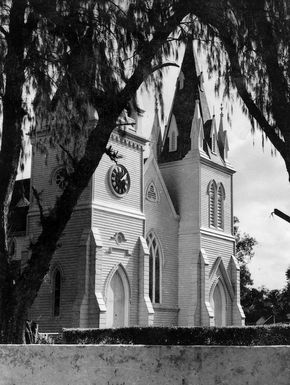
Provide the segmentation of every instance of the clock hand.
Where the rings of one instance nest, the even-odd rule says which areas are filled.
[[[126,172],[120,180],[121,181],[123,181],[127,175],[127,174]]]

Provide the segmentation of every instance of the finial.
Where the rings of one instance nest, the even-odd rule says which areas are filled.
[[[213,117],[215,117],[215,106],[213,106]]]
[[[221,119],[224,115],[223,114],[223,105],[221,102],[221,107],[220,108],[221,112],[220,117],[221,115]]]

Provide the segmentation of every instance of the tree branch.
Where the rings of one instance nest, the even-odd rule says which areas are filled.
[[[73,167],[75,166],[76,162],[75,158],[71,155],[71,154],[62,144],[58,143],[58,145],[66,155],[67,155],[71,162]]]
[[[6,31],[1,25],[0,27],[0,31],[5,37],[6,39],[9,35],[8,31]]]
[[[122,158],[122,155],[118,154],[118,151],[114,150],[113,149],[111,145],[107,148],[106,147],[105,153],[110,159],[111,160],[115,162],[117,165],[118,159]]]
[[[42,192],[39,193],[33,185],[32,187],[32,191],[37,203],[39,209],[40,215],[40,221],[43,228],[45,224],[45,222],[44,210],[41,201],[41,196]]]
[[[173,66],[179,68],[179,65],[175,63],[171,62],[167,62],[169,63],[165,63],[157,65],[153,67],[152,68],[151,73],[155,72],[156,71],[166,67]]]

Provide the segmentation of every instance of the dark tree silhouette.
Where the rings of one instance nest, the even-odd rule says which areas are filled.
[[[0,161],[0,336],[2,342],[24,342],[24,327],[27,310],[34,301],[62,233],[82,192],[86,187],[104,152],[114,159],[115,154],[107,146],[110,135],[118,123],[119,117],[134,99],[137,90],[143,82],[152,79],[152,75],[168,64],[165,57],[175,49],[171,43],[177,39],[182,39],[190,27],[194,37],[207,42],[209,51],[208,61],[212,70],[222,71],[221,53],[224,49],[228,58],[224,74],[227,91],[230,86],[235,86],[247,109],[249,116],[256,120],[261,130],[281,154],[290,174],[289,44],[289,3],[285,0],[219,0],[153,0],[138,0],[118,3],[111,0],[73,0],[68,2],[63,0],[1,0],[0,5],[0,81],[1,107],[3,116]],[[9,208],[19,161],[23,152],[23,121],[32,122],[31,134],[37,142],[36,130],[46,130],[48,143],[35,143],[46,151],[49,145],[59,147],[62,159],[68,165],[64,191],[48,214],[43,212],[40,193],[34,190],[35,198],[39,203],[41,228],[40,236],[30,246],[30,259],[20,275],[16,275],[9,256],[7,225]],[[92,112],[97,112],[97,121],[90,125]],[[31,108],[25,95],[30,95],[34,102]],[[162,83],[156,78],[160,89]]]

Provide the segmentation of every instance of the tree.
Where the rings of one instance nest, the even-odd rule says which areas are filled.
[[[248,294],[251,289],[250,288],[253,284],[253,280],[250,272],[248,268],[248,264],[253,257],[255,253],[254,248],[258,243],[255,238],[251,237],[250,235],[245,233],[241,234],[239,227],[239,219],[236,217],[234,217],[234,232],[236,243],[236,257],[239,263],[240,267],[240,282],[241,304],[245,309],[247,305],[245,301]]]
[[[274,323],[289,322],[290,307],[289,284],[289,280],[285,287],[281,290],[273,289],[275,290],[270,290],[265,287],[259,288],[250,288],[246,294],[244,298],[244,302],[243,304],[245,312],[247,324],[255,324],[259,319],[263,318],[263,323]]]
[[[76,1],[9,0],[1,2],[1,60],[3,118],[2,139],[0,158],[0,216],[0,336],[2,342],[24,342],[24,324],[28,309],[34,301],[62,233],[82,192],[86,187],[104,152],[115,160],[116,154],[107,145],[111,133],[120,122],[118,118],[133,99],[138,88],[150,75],[168,64],[163,62],[165,55],[171,50],[167,43],[171,32],[175,30],[186,15],[186,10],[173,2],[170,9],[164,6],[164,2],[137,1],[128,5],[111,1]],[[10,201],[22,148],[23,131],[22,126],[23,120],[33,118],[23,97],[24,90],[29,93],[32,89],[35,94],[33,104],[36,121],[32,136],[39,128],[47,130],[51,146],[58,146],[61,156],[68,166],[64,190],[49,212],[44,212],[40,193],[34,189],[34,194],[39,206],[41,230],[37,240],[30,245],[30,259],[20,275],[16,276],[12,270],[8,249],[7,220]],[[96,111],[98,118],[94,125],[89,124],[91,110]]]
[[[0,161],[0,337],[2,342],[20,342],[24,340],[24,322],[28,309],[34,301],[62,233],[70,218],[77,200],[89,181],[103,154],[107,153],[113,159],[116,154],[106,147],[111,133],[120,122],[118,118],[134,98],[138,87],[154,73],[169,64],[164,61],[167,54],[172,53],[170,42],[184,36],[188,24],[196,38],[211,40],[209,60],[212,69],[221,69],[220,56],[221,47],[216,48],[217,37],[228,54],[227,85],[235,85],[250,114],[283,157],[290,173],[289,134],[289,40],[288,3],[284,0],[261,0],[257,1],[215,0],[154,0],[117,1],[109,0],[73,0],[69,2],[62,0],[1,0],[0,5],[0,60],[2,111],[3,116]],[[43,211],[40,192],[34,190],[35,198],[39,204],[41,232],[37,240],[30,247],[31,256],[27,265],[19,276],[15,276],[8,253],[7,218],[19,160],[23,150],[23,120],[33,121],[33,116],[24,95],[32,90],[35,95],[33,105],[36,122],[34,126],[47,129],[51,145],[58,147],[67,166],[65,189],[49,213]],[[89,125],[91,110],[97,112],[98,118],[94,125]],[[190,12],[192,17],[184,19]]]
[[[192,11],[211,31],[210,35],[213,43],[207,59],[214,69],[221,69],[220,60],[220,48],[215,47],[214,35],[218,38],[227,54],[227,67],[225,73],[226,91],[228,95],[232,85],[236,87],[238,94],[244,103],[245,111],[250,117],[253,129],[255,128],[255,120],[263,135],[268,139],[283,158],[290,178],[290,82],[290,62],[289,58],[290,24],[290,3],[286,0],[233,0],[225,1],[206,1],[200,10],[192,3]]]

